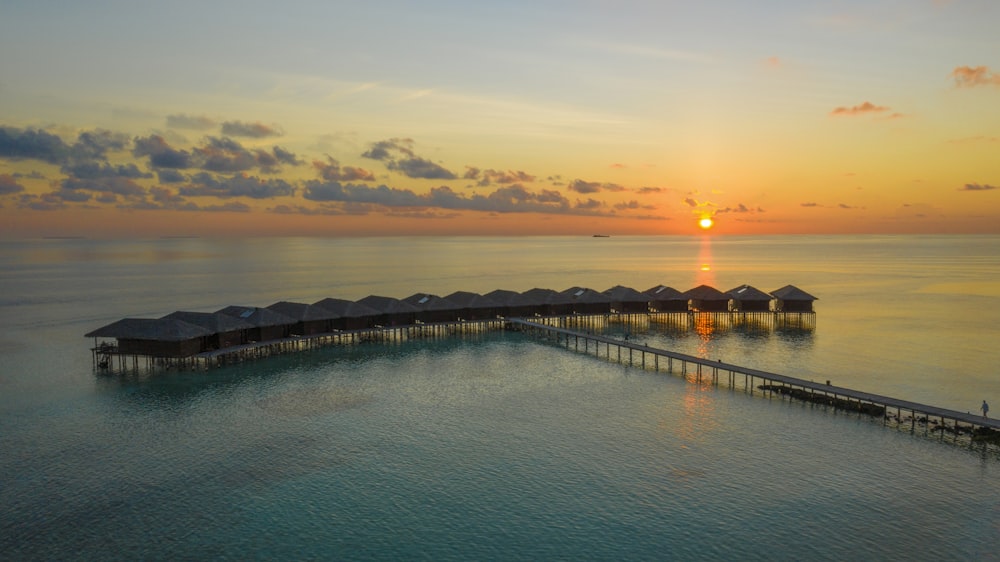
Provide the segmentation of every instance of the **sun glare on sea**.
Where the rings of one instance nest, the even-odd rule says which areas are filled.
[[[714,225],[714,220],[709,217],[705,217],[700,219],[698,223],[700,228],[704,230],[710,230]]]

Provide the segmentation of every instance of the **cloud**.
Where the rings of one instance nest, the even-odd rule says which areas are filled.
[[[242,172],[257,168],[264,172],[276,172],[282,164],[298,165],[302,162],[296,158],[295,154],[276,146],[269,151],[265,149],[248,150],[238,142],[227,137],[204,137],[201,145],[193,148],[191,152],[172,148],[161,135],[151,135],[147,137],[134,139],[132,154],[137,157],[148,156],[150,165],[155,168],[184,169],[198,169],[215,172],[228,173]]]
[[[765,211],[760,207],[755,208],[750,208],[741,202],[737,207],[727,207],[716,211],[717,214],[734,213],[744,214],[747,213],[764,213]]]
[[[105,158],[108,151],[115,150],[122,150],[127,146],[128,136],[101,129],[90,131],[83,131],[79,134],[75,143],[71,145],[63,141],[61,137],[39,129],[21,129],[13,127],[0,127],[0,157],[15,159],[33,159],[55,164]]]
[[[277,128],[265,125],[259,122],[251,123],[246,123],[239,121],[228,121],[222,123],[221,132],[223,135],[240,137],[261,138],[280,136],[284,133]]]
[[[575,192],[583,194],[596,193],[602,190],[599,182],[587,182],[583,180],[577,179],[569,183],[568,189]]]
[[[427,206],[430,202],[410,190],[391,188],[384,185],[374,187],[352,184],[343,184],[338,181],[321,182],[317,181],[309,181],[306,186],[303,193],[304,198],[314,201],[328,201],[372,203],[388,206]]]
[[[805,207],[818,207],[822,206],[815,202],[804,202],[806,203],[801,203],[800,206]]]
[[[991,85],[1000,86],[1000,74],[991,71],[988,67],[984,66],[968,67],[970,66],[958,66],[949,75],[954,79],[956,88],[966,87],[987,86]]]
[[[62,171],[71,177],[83,179],[113,178],[117,177],[124,178],[150,178],[154,176],[151,173],[143,172],[133,163],[115,166],[107,163],[101,163],[92,161],[73,164],[67,164],[62,167]]]
[[[297,158],[295,154],[278,146],[273,146],[272,152],[277,160],[282,163],[292,165],[301,165],[303,162]]]
[[[16,181],[14,177],[8,174],[0,174],[0,196],[23,192],[26,189]]]
[[[461,215],[458,213],[444,213],[424,210],[426,211],[414,211],[400,212],[396,211],[387,213],[385,215],[399,218],[416,219],[452,219]]]
[[[620,210],[636,210],[640,209],[649,210],[655,210],[657,206],[653,205],[644,205],[640,203],[636,200],[629,200],[631,201],[616,203],[614,206],[615,209]]]
[[[50,211],[62,209],[67,207],[63,199],[60,198],[57,192],[53,192],[40,195],[28,194],[22,194],[17,203],[19,208],[41,211]]]
[[[588,198],[587,200],[582,202],[578,200],[575,206],[576,209],[587,210],[596,210],[602,208],[604,205],[604,203],[600,201],[593,198]]]
[[[863,209],[863,207],[854,206],[848,205],[844,203],[839,203],[837,206],[838,208],[846,210],[852,210]]]
[[[294,187],[284,180],[275,178],[265,180],[257,177],[238,174],[232,177],[219,179],[205,172],[193,175],[189,184],[180,188],[179,193],[184,196],[209,196],[221,198],[240,197],[247,197],[255,199],[262,199],[293,195],[295,191]]]
[[[662,193],[667,191],[667,188],[658,187],[652,186],[645,186],[633,190],[637,193],[641,194],[645,194]]]
[[[831,111],[831,115],[838,116],[846,115],[850,116],[885,112],[891,109],[887,107],[874,105],[870,102],[866,101],[861,104],[851,107],[838,107]]]
[[[227,137],[206,137],[202,146],[193,148],[193,152],[201,160],[198,167],[204,170],[219,172],[239,172],[249,170],[255,167],[258,162],[254,155],[237,142]]]
[[[149,156],[149,164],[155,168],[184,169],[193,167],[192,153],[182,150],[176,150],[169,146],[163,137],[158,135],[151,135],[147,138],[139,137],[134,140],[132,154],[137,157]]]
[[[73,147],[71,153],[72,157],[78,159],[105,159],[107,151],[116,150],[124,150],[129,142],[128,136],[120,133],[115,133],[107,130],[97,129],[99,130],[81,132],[78,136],[77,142]]]
[[[183,183],[188,179],[181,173],[171,169],[163,169],[161,170],[157,170],[157,176],[160,183],[162,184]]]
[[[387,166],[389,170],[399,171],[411,178],[448,180],[458,178],[455,174],[441,166],[428,160],[418,157],[413,157],[395,161],[390,161]]]
[[[373,173],[365,169],[348,166],[341,167],[339,161],[327,155],[327,162],[313,161],[313,166],[318,171],[321,178],[328,181],[374,181],[375,177]]]
[[[217,121],[205,116],[192,116],[184,114],[175,114],[166,116],[166,121],[167,127],[178,129],[207,130],[215,127]]]
[[[0,127],[0,157],[16,159],[33,159],[56,164],[66,161],[70,153],[70,148],[60,137],[38,129],[21,129],[10,127]]]
[[[463,176],[464,179],[473,179],[478,180],[477,185],[483,187],[495,184],[531,183],[535,181],[537,177],[522,171],[507,171],[490,169],[482,170],[475,167],[467,166],[466,172]]]
[[[307,207],[296,205],[278,205],[267,210],[270,212],[280,214],[326,215],[327,216],[336,215],[343,215],[348,214],[342,209],[325,206],[315,207]]]
[[[76,178],[72,177],[64,179],[60,184],[63,192],[68,191],[89,191],[107,193],[113,193],[118,195],[131,196],[140,196],[145,194],[146,190],[131,179],[127,177],[107,176],[109,177],[81,178]],[[68,200],[77,200],[75,199],[65,199]]]
[[[572,181],[568,186],[569,190],[574,191],[578,193],[585,194],[595,193],[603,191],[618,192],[623,191],[627,189],[620,185],[611,183],[589,182],[578,179]]]
[[[370,149],[362,153],[362,157],[386,162],[388,170],[398,171],[411,178],[420,179],[429,179],[448,180],[458,178],[455,174],[438,164],[426,159],[417,156],[413,150],[413,140],[408,138],[394,138],[373,143]]]
[[[399,153],[411,157],[415,155],[412,150],[413,140],[408,138],[394,138],[386,140],[379,141],[372,144],[370,149],[362,154],[362,157],[377,160],[384,161],[393,159],[393,153]]]
[[[246,213],[251,210],[250,206],[244,203],[236,201],[229,202],[219,205],[210,205],[198,207],[198,210],[209,212],[235,212]]]
[[[998,187],[996,186],[985,184],[969,183],[960,188],[959,187],[959,191],[985,191],[998,189]]]
[[[186,201],[182,196],[169,189],[161,187],[153,187],[149,189],[149,194],[155,202],[168,206],[176,206],[180,205]]]
[[[326,182],[313,180],[307,182],[302,196],[308,200],[327,203],[334,202],[345,204],[375,205],[392,208],[399,207],[430,208],[506,213],[533,213],[613,216],[613,213],[603,213],[599,210],[603,203],[594,204],[591,200],[573,205],[560,192],[553,190],[530,191],[518,184],[500,187],[488,194],[463,195],[446,186],[435,187],[425,194],[417,194],[411,190],[394,188],[382,185],[376,187],[332,181]]]
[[[92,199],[93,194],[72,188],[65,187],[57,191],[51,192],[49,195],[65,202],[86,202]]]

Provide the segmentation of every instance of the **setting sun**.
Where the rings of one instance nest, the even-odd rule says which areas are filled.
[[[714,224],[713,219],[709,217],[705,217],[700,219],[698,223],[701,229],[707,230],[711,228]]]

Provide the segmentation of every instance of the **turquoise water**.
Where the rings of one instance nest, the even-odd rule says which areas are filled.
[[[229,304],[265,305],[281,299],[359,298],[371,293],[402,297],[415,293],[584,285],[601,290],[619,283],[643,289],[662,282],[684,290],[711,275],[722,290],[747,282],[768,291],[790,282],[820,297],[817,327],[811,334],[643,332],[650,344],[934,404],[974,410],[981,399],[1000,396],[995,368],[997,237],[712,240],[709,270],[700,239],[564,239],[158,240],[143,242],[35,241],[2,243],[0,367],[0,559],[843,559],[861,556],[995,561],[1000,548],[1000,459],[996,449],[885,427],[879,421],[608,363],[508,334],[327,349],[208,372],[104,377],[93,372],[85,332],[124,316],[162,315],[177,309],[214,310]]]

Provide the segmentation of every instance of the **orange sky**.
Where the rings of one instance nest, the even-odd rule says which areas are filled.
[[[817,233],[1000,233],[1000,42],[992,26],[1000,19],[1000,3],[975,0],[896,2],[848,2],[826,7],[779,1],[756,5],[720,0],[694,5],[636,2],[580,4],[571,14],[550,1],[505,3],[504,8],[431,2],[418,7],[379,1],[344,7],[304,0],[290,1],[280,17],[226,1],[197,6],[197,18],[180,6],[123,6],[102,0],[84,6],[67,5],[57,18],[36,3],[13,4],[0,19],[0,46],[6,54],[0,85],[5,110],[0,118],[0,237],[55,236],[489,234],[693,234],[701,217],[714,217],[716,234]]]

